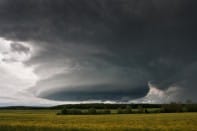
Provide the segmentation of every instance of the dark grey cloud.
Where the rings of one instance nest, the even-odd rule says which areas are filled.
[[[148,91],[148,89],[147,87],[143,87],[133,88],[125,86],[106,85],[91,85],[91,87],[85,86],[84,88],[83,86],[67,88],[65,90],[63,87],[62,91],[60,88],[58,91],[54,90],[50,92],[48,92],[40,96],[40,97],[57,100],[77,101],[84,100],[82,101],[95,100],[100,100],[105,101],[109,100],[116,101],[125,101],[127,102],[132,99],[140,98],[146,95]]]
[[[69,73],[65,72],[55,75],[50,78],[41,81],[37,83],[36,87],[31,88],[31,91],[35,93],[36,95],[41,97],[52,98],[62,100],[89,100],[87,99],[94,100],[98,100],[96,99],[103,100],[127,100],[141,97],[148,92],[147,79],[151,78],[147,72],[140,69],[128,69],[116,67],[114,65],[106,66],[102,69],[102,67],[96,67],[92,65],[85,68],[81,65],[79,68],[74,67]]]
[[[194,66],[197,60],[197,48],[196,44],[197,40],[196,34],[197,25],[196,8],[197,2],[193,0],[188,1],[182,0],[106,0],[102,1],[98,0],[60,0],[56,1],[50,0],[2,0],[0,3],[0,36],[8,39],[19,41],[30,41],[33,46],[43,49],[26,62],[26,66],[37,65],[35,71],[41,78],[37,85],[30,90],[39,96],[59,100],[69,100],[74,99],[85,100],[89,99],[116,100],[120,100],[125,97],[130,99],[142,97],[148,92],[148,81],[155,81],[158,89],[165,90],[171,86],[175,85],[189,92],[185,95],[185,99],[190,98],[190,94],[196,90],[196,82],[192,79],[195,79],[196,75]],[[29,49],[25,47],[14,45],[16,50],[27,52]],[[192,100],[197,100],[193,94]]]
[[[14,52],[23,53],[28,54],[30,52],[30,48],[18,43],[11,43],[10,47],[11,45],[11,50]]]

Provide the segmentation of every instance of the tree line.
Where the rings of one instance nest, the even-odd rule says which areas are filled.
[[[169,113],[186,112],[197,112],[197,104],[185,104],[175,103],[173,102],[169,104],[162,104],[154,106],[148,106],[145,104],[135,104],[134,106],[131,104],[127,104],[118,106],[116,105],[117,108],[110,108],[110,106],[101,106],[103,107],[102,109],[100,105],[99,108],[94,108],[99,106],[94,104],[93,103],[92,107],[85,105],[89,108],[73,108],[75,107],[69,108],[71,106],[64,106],[61,110],[61,111],[56,114],[60,115],[62,114],[64,115],[69,114],[73,115],[77,115],[82,114],[80,115],[97,114],[131,114],[148,113]],[[80,107],[82,106],[78,106],[76,107]]]

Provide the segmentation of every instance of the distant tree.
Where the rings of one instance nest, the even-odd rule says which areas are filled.
[[[144,110],[145,113],[148,113],[148,111],[146,107]]]
[[[67,114],[68,112],[67,108],[64,107],[61,111],[60,115],[61,114]]]
[[[110,109],[104,109],[103,112],[103,114],[111,114],[111,113]]]
[[[138,105],[138,113],[144,113],[144,107],[143,109],[142,105]]]
[[[80,109],[76,109],[74,108],[69,110],[68,109],[68,114],[79,115],[77,114],[82,114],[82,111]]]
[[[131,106],[127,105],[124,111],[125,114],[128,114],[132,113],[132,109]]]
[[[95,108],[91,108],[88,110],[88,114],[96,114],[97,113]]]
[[[163,104],[162,107],[162,112],[167,113],[180,112],[184,111],[183,110],[183,108],[182,104],[179,104],[175,102],[171,102],[170,104]]]
[[[188,104],[186,105],[188,112],[197,112],[197,104]]]
[[[188,109],[187,105],[184,105],[182,108],[182,112],[188,112]]]
[[[123,112],[122,108],[119,107],[117,110],[117,114],[123,114]]]

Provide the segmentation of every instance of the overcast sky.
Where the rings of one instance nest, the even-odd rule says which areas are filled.
[[[197,28],[197,4],[196,0],[0,0],[0,106],[19,105],[54,105],[68,103],[99,102],[112,103],[121,102],[160,103],[165,103],[175,101],[183,101],[188,100],[197,101]]]

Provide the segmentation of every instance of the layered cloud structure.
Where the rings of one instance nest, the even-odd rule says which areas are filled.
[[[50,105],[66,103],[95,102],[131,102],[154,103],[165,103],[173,101],[184,101],[188,99],[195,101],[197,100],[195,93],[197,90],[197,83],[195,79],[197,76],[197,48],[196,44],[197,40],[196,34],[197,25],[196,8],[197,2],[194,0],[187,1],[183,0],[116,0],[115,1],[107,0],[102,1],[98,0],[60,0],[56,1],[50,0],[0,0],[0,13],[1,17],[0,22],[0,105]]]

